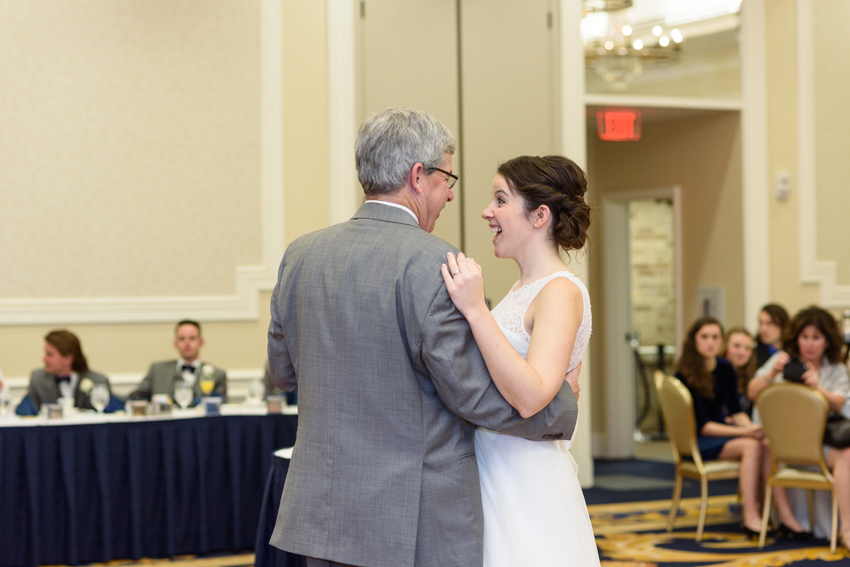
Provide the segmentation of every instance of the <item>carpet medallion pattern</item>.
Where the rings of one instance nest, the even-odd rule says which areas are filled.
[[[702,542],[695,542],[699,508],[699,498],[683,499],[675,531],[665,532],[670,500],[596,505],[588,507],[601,556],[603,567],[748,567],[757,566],[780,567],[784,566],[805,567],[823,565],[850,565],[850,554],[840,545],[834,554],[830,553],[828,540],[815,540],[805,543],[768,539],[763,550],[758,550],[757,541],[745,537],[738,527],[740,520],[736,496],[710,497],[705,530]]]

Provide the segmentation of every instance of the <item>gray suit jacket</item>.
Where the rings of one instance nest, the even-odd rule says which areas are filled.
[[[288,247],[280,267],[278,283],[272,295],[268,350],[271,373],[276,384],[286,391],[299,390],[299,422],[297,438],[271,543],[290,552],[348,564],[376,567],[429,566],[481,567],[483,559],[483,513],[473,439],[475,425],[531,439],[558,439],[572,433],[577,417],[577,402],[567,383],[549,406],[527,421],[508,405],[492,383],[466,320],[452,305],[439,270],[447,252],[457,249],[420,229],[408,212],[381,204],[365,203],[350,221],[299,238]]]
[[[173,398],[176,382],[183,379],[182,372],[177,369],[177,359],[152,364],[147,374],[142,380],[135,391],[130,394],[130,398],[140,398],[150,400],[153,394],[167,394]],[[215,385],[212,393],[218,394],[226,400],[227,386],[227,379],[225,371],[215,367]],[[195,399],[203,396],[200,386],[200,379],[196,378],[193,389]],[[201,361],[202,365],[210,364]]]
[[[49,374],[43,369],[37,369],[32,371],[28,388],[28,394],[36,408],[40,410],[42,403],[55,403],[60,398],[60,392],[54,374]],[[107,377],[90,369],[85,373],[80,375],[74,393],[75,407],[85,409],[93,409],[88,394],[81,391],[80,386],[84,379],[88,378],[95,384],[104,384],[111,393],[110,383]]]

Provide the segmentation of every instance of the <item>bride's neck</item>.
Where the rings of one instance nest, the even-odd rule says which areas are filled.
[[[540,279],[558,271],[565,270],[566,266],[560,256],[557,249],[550,246],[536,248],[530,247],[525,250],[524,253],[514,258],[520,270],[520,285],[524,285]]]

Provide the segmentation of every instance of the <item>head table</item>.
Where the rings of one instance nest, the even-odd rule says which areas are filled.
[[[132,417],[81,413],[62,419],[0,417],[0,567],[11,566],[104,562],[116,559],[161,558],[179,555],[242,551],[254,548],[264,491],[274,449],[293,446],[297,427],[296,408],[285,408],[283,414],[267,414],[264,406],[223,406],[218,416],[202,416],[194,410],[179,411],[167,416]]]

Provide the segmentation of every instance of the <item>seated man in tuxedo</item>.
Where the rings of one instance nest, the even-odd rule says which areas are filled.
[[[216,395],[226,399],[227,381],[226,372],[213,365],[199,360],[200,350],[204,343],[199,322],[189,320],[182,320],[176,324],[174,345],[180,355],[179,359],[153,363],[148,372],[136,389],[129,397],[150,400],[154,394],[167,394],[173,398],[176,384],[183,380],[193,392],[193,399],[197,400],[205,395]],[[205,386],[209,391],[204,391]]]
[[[96,384],[102,384],[108,389],[111,397],[111,388],[107,377],[89,369],[87,360],[82,351],[79,339],[72,333],[66,330],[55,330],[48,333],[45,338],[43,361],[45,368],[34,370],[31,374],[28,390],[28,395],[37,413],[44,403],[55,403],[61,398],[73,398],[75,408],[92,409],[89,395]]]

